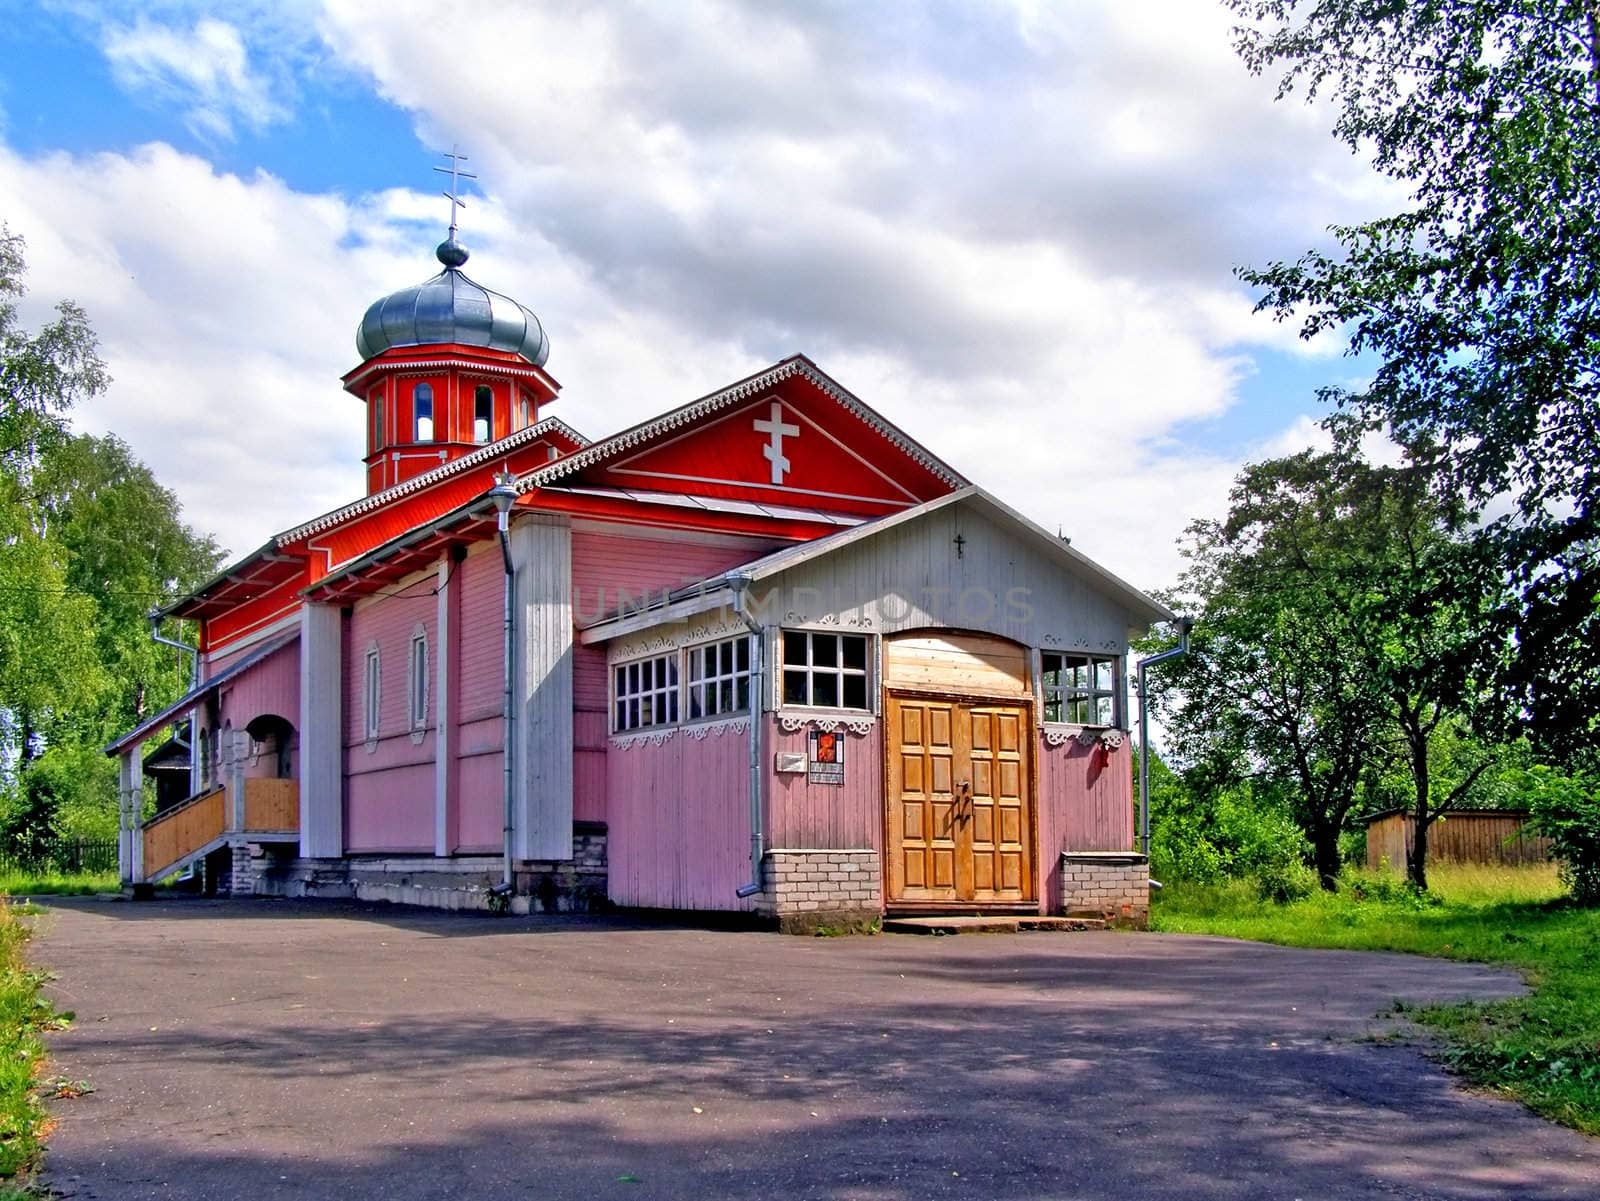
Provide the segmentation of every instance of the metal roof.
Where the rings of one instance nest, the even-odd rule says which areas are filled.
[[[459,270],[468,253],[453,240],[440,245],[437,254],[446,269],[425,282],[396,291],[370,305],[357,331],[356,345],[363,362],[393,347],[457,344],[515,353],[537,367],[546,364],[550,345],[539,319],[523,305],[472,281]]]

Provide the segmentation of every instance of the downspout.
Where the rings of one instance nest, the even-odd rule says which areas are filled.
[[[1148,859],[1150,853],[1149,794],[1149,748],[1146,670],[1149,666],[1187,655],[1189,648],[1189,638],[1194,622],[1192,617],[1180,617],[1179,622],[1180,642],[1178,646],[1140,660],[1137,665],[1137,687],[1139,698],[1140,756],[1140,774],[1139,817],[1141,853]]]
[[[508,899],[514,890],[513,859],[514,818],[513,757],[516,730],[513,681],[514,649],[514,565],[509,542],[509,512],[519,494],[509,473],[496,475],[496,485],[488,492],[497,509],[497,532],[503,563],[503,695],[502,699],[503,741],[502,759],[503,823],[503,871],[500,892]]]
[[[172,647],[191,654],[190,691],[199,684],[199,674],[198,647],[161,635],[160,628],[162,617],[158,609],[152,609],[148,615],[151,628],[151,637],[154,642]]]
[[[760,723],[762,718],[764,633],[760,624],[748,612],[746,601],[751,580],[748,576],[733,576],[729,581],[733,591],[733,610],[751,633],[750,718],[748,798],[750,823],[750,881],[736,890],[738,898],[747,898],[762,892],[762,863],[764,852],[764,836],[762,812],[762,769],[760,753]]]

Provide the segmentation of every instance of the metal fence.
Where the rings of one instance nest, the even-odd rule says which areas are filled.
[[[45,840],[25,846],[0,846],[0,872],[46,873],[51,872],[69,875],[113,873],[118,870],[118,841],[114,838],[80,838]]]

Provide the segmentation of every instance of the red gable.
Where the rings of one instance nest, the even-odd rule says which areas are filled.
[[[893,512],[945,494],[963,483],[962,478],[798,355],[755,377],[599,443],[527,477],[522,483],[544,486],[573,482],[639,491],[668,492],[867,515]]]

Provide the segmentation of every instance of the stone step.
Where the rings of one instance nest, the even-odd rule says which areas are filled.
[[[882,926],[883,932],[930,935],[951,935],[963,933],[1016,933],[1026,931],[1087,931],[1107,928],[1104,919],[1097,917],[1021,915],[969,915],[927,916],[886,917]]]

